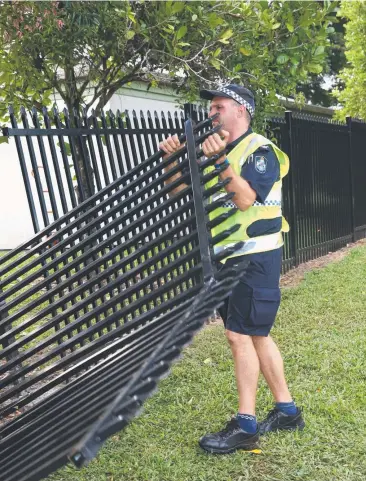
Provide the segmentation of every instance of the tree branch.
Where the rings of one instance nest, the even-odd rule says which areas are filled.
[[[120,71],[120,67],[116,65],[112,78],[110,78],[108,87],[102,87],[102,82],[99,82],[98,86],[94,89],[94,95],[90,102],[85,106],[87,112],[89,109],[98,98],[103,91],[103,89],[107,100],[101,99],[98,103],[96,109],[102,109],[112,96],[120,87],[129,82],[138,78],[137,73],[142,67],[147,60],[150,50],[148,50],[145,56],[141,60],[133,69],[130,73],[113,83],[113,77],[116,77]]]

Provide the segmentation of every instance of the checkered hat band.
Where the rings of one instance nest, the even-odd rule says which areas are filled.
[[[266,201],[263,203],[262,203],[255,201],[253,204],[253,206],[281,206],[281,201],[269,200],[271,201]]]
[[[246,107],[246,108],[252,117],[254,114],[254,110],[252,106],[245,100],[242,97],[232,90],[228,89],[224,87],[219,87],[218,90],[230,96],[231,97],[240,104]]]
[[[232,202],[227,202],[223,204],[222,207],[225,208],[236,208],[237,206]]]
[[[281,202],[279,201],[266,201],[263,203],[261,203],[256,201],[251,205],[255,207],[260,206],[281,206]],[[232,202],[230,201],[225,203],[221,206],[224,208],[233,208],[237,206]]]

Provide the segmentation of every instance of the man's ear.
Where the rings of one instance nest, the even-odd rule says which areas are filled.
[[[238,110],[238,117],[240,118],[245,117],[245,114],[246,110],[245,106],[241,105],[239,105]]]

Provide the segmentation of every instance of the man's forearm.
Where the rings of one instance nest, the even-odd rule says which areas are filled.
[[[256,199],[256,195],[255,191],[251,188],[248,182],[240,176],[235,173],[231,166],[227,166],[229,167],[220,174],[220,179],[224,180],[229,177],[232,178],[231,182],[225,186],[225,190],[229,193],[231,192],[235,192],[235,195],[232,200],[235,204],[241,211],[245,211],[253,204]]]

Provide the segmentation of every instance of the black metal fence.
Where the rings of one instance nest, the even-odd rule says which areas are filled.
[[[285,119],[274,119],[269,124],[269,134],[273,133],[279,146],[289,154],[291,165],[290,174],[285,178],[283,191],[284,212],[289,221],[291,230],[286,237],[284,264],[285,269],[326,254],[366,236],[366,191],[364,187],[366,180],[366,154],[363,149],[361,139],[366,137],[366,124],[348,118],[347,124],[333,123],[325,119],[302,115],[294,116],[287,111]]]
[[[49,114],[45,109],[41,118],[34,109],[31,115],[31,128],[25,109],[21,111],[22,127],[17,126],[15,113],[11,111],[11,128],[4,129],[4,135],[15,138],[22,173],[35,233],[57,219],[93,193],[99,191],[136,166],[158,148],[159,141],[168,134],[183,132],[184,118],[191,117],[195,121],[203,120],[208,115],[203,110],[187,104],[184,110],[165,115],[157,112],[137,115],[136,111],[104,115],[79,118],[75,116],[71,118],[66,110],[61,116],[56,110]],[[283,271],[308,260],[316,258],[345,245],[366,235],[366,154],[363,147],[363,140],[366,136],[366,124],[349,118],[346,124],[332,123],[326,119],[287,112],[285,118],[271,119],[268,123],[268,134],[290,157],[291,166],[290,173],[284,180],[283,198],[284,212],[290,223],[290,233],[285,236]]]
[[[204,162],[198,145],[218,128],[201,133],[211,120],[196,128],[196,135],[190,119],[186,126],[186,146],[168,159],[162,159],[162,151],[154,154],[34,236],[29,241],[0,258],[0,417],[7,423],[0,430],[0,481],[37,481],[71,460],[78,467],[94,457],[105,440],[123,427],[138,413],[143,402],[156,388],[158,380],[168,372],[171,364],[207,318],[229,293],[238,280],[234,271],[226,269],[216,274],[214,263],[230,255],[242,242],[214,256],[213,246],[241,226],[237,225],[213,238],[209,234],[207,213],[213,211],[233,197],[234,192],[205,206],[205,184],[218,176],[225,166],[207,174],[206,166],[213,165],[219,156]],[[218,225],[238,210],[232,207],[224,218],[220,216],[213,221]],[[221,182],[212,187],[211,194],[223,188]],[[185,174],[177,179],[173,177],[183,166]]]

